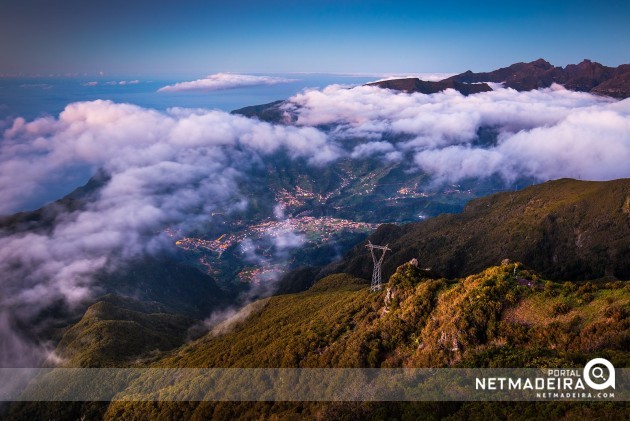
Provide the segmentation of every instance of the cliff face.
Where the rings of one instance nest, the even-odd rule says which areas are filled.
[[[601,95],[622,99],[630,97],[630,71],[619,74],[592,88],[590,92]],[[629,69],[630,66],[626,65]]]
[[[610,67],[588,60],[584,60],[578,64],[572,64],[565,67],[555,67],[543,59],[541,59],[528,63],[518,63],[490,72],[475,73],[468,71],[444,80],[465,83],[489,82],[502,83],[507,87],[522,91],[549,87],[553,82],[563,85],[570,90],[588,92],[620,98],[627,98],[630,94],[630,65],[626,64],[615,67]]]

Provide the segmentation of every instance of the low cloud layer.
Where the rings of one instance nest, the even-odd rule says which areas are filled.
[[[158,92],[171,92],[194,91],[213,91],[230,89],[242,87],[247,87],[263,85],[273,85],[285,83],[289,83],[296,80],[278,77],[249,75],[228,73],[217,73],[198,80],[177,83],[172,85],[168,85],[158,89]]]
[[[340,143],[345,139],[363,138],[367,142],[354,147],[351,156],[356,159],[378,154],[389,160],[404,160],[418,169],[433,175],[437,182],[452,182],[471,177],[486,177],[497,173],[510,182],[519,177],[530,177],[540,180],[568,177],[604,180],[630,176],[630,166],[623,163],[630,159],[630,100],[618,101],[585,93],[568,91],[558,85],[544,90],[521,92],[501,88],[494,91],[465,97],[452,89],[433,95],[399,93],[374,87],[365,86],[349,89],[335,84],[322,90],[310,90],[292,97],[284,107],[287,112],[293,115],[297,125],[308,126],[335,127],[328,135]],[[483,144],[478,135],[480,128],[489,128],[498,134],[496,144]]]
[[[341,155],[340,147],[327,139],[321,131],[308,127],[277,126],[218,111],[178,109],[172,109],[164,113],[127,104],[117,104],[107,101],[69,104],[57,119],[47,117],[28,122],[18,117],[5,132],[0,147],[0,190],[4,199],[0,206],[0,214],[7,214],[16,210],[31,197],[40,194],[73,169],[86,167],[103,168],[114,175],[109,187],[120,191],[113,191],[111,195],[140,192],[144,194],[173,183],[186,189],[199,179],[205,180],[210,176],[222,177],[241,167],[239,160],[246,161],[254,156],[264,156],[283,149],[292,158],[304,157],[316,165],[325,164]],[[219,186],[224,183],[219,180],[209,179]]]
[[[327,140],[323,133],[313,128],[276,126],[219,111],[172,109],[165,113],[126,104],[117,104],[107,101],[69,104],[58,118],[42,118],[29,122],[17,118],[5,132],[0,147],[0,189],[3,198],[2,213],[9,213],[30,196],[39,194],[65,173],[82,167],[103,168],[112,178],[85,209],[60,215],[52,231],[0,235],[0,290],[0,315],[15,320],[28,320],[52,303],[59,302],[72,306],[82,302],[95,292],[91,277],[98,271],[112,269],[121,261],[162,250],[173,242],[162,231],[166,227],[185,232],[200,222],[208,222],[213,212],[227,213],[245,207],[248,199],[240,195],[238,185],[246,172],[271,153],[283,152],[294,158],[302,158],[312,165],[323,165],[341,155],[340,148]],[[6,352],[0,364],[19,357]],[[13,332],[0,332],[3,339],[15,339]]]

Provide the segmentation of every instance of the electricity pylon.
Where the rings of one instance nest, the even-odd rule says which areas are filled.
[[[367,246],[369,248],[374,262],[374,267],[371,284],[370,291],[381,291],[381,267],[386,251],[392,251],[388,248],[388,244],[384,246],[373,245],[369,240]],[[374,250],[375,249],[383,250],[381,256],[377,260]]]

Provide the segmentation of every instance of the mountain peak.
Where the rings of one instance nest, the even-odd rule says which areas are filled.
[[[542,58],[540,58],[530,63],[527,64],[529,64],[539,68],[548,69],[553,68],[553,65],[552,65],[547,61]]]

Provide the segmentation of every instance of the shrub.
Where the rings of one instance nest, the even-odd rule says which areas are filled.
[[[551,281],[546,281],[544,285],[544,292],[545,296],[550,297],[554,297],[558,294],[555,288],[555,284]]]
[[[572,306],[568,303],[563,301],[555,304],[554,305],[552,309],[552,316],[557,317],[555,316],[566,314],[572,310]]]
[[[577,286],[572,282],[566,281],[568,282],[564,282],[562,286],[564,295],[568,295],[571,293],[576,291],[577,290]]]

